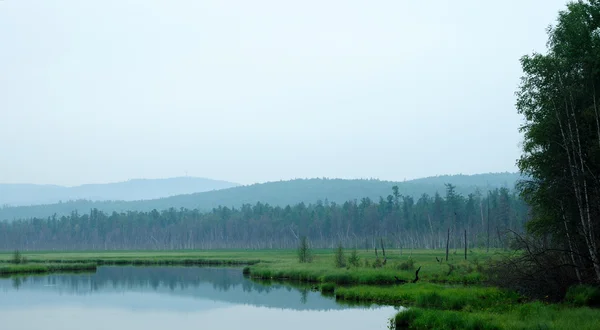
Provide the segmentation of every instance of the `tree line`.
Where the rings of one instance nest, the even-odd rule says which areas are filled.
[[[252,205],[246,204],[239,208],[218,207],[209,212],[182,208],[148,212],[136,211],[106,213],[92,208],[89,213],[81,214],[75,211],[67,216],[53,216],[0,222],[0,250],[90,250],[141,249],[204,249],[227,248],[261,249],[266,248],[297,248],[300,237],[306,236],[312,248],[332,248],[341,243],[345,246],[369,249],[379,246],[382,238],[387,246],[394,248],[445,248],[449,231],[451,249],[463,247],[465,230],[469,248],[504,247],[508,245],[502,235],[506,230],[521,231],[531,215],[529,206],[514,192],[506,188],[495,189],[484,193],[478,191],[464,196],[456,192],[455,185],[447,184],[445,194],[423,195],[418,199],[400,194],[398,188],[394,186],[391,194],[376,201],[364,198],[339,204],[325,200],[310,204],[300,203],[283,207],[260,203]]]

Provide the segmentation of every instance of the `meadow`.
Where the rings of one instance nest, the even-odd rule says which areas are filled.
[[[469,250],[465,261],[463,250],[450,251],[448,261],[445,260],[445,250],[386,250],[385,260],[381,252],[358,250],[353,257],[350,249],[344,249],[342,259],[334,249],[312,250],[312,262],[300,263],[296,250],[221,250],[199,251],[144,251],[32,252],[24,253],[27,264],[11,265],[12,253],[0,253],[0,274],[31,273],[69,271],[68,267],[82,267],[93,271],[97,265],[202,265],[244,266],[243,273],[256,281],[281,281],[294,285],[309,285],[327,295],[332,295],[340,303],[367,303],[409,307],[407,311],[400,312],[390,320],[390,329],[425,329],[596,329],[600,321],[600,310],[592,307],[600,305],[600,289],[588,287],[573,288],[562,303],[531,300],[514,292],[486,285],[486,265],[507,252],[499,250]],[[412,284],[418,269],[418,280]]]

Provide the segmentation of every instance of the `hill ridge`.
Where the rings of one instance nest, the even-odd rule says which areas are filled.
[[[69,214],[75,210],[80,213],[87,212],[94,207],[109,214],[113,212],[164,210],[171,208],[183,208],[209,211],[219,206],[239,207],[245,204],[253,205],[259,202],[279,206],[293,205],[301,202],[314,203],[320,200],[339,203],[368,197],[373,200],[386,197],[392,193],[392,187],[398,185],[400,194],[418,197],[423,194],[434,195],[436,192],[443,196],[446,188],[443,183],[450,183],[456,186],[456,192],[465,196],[479,189],[483,193],[483,189],[505,187],[512,190],[520,175],[516,173],[501,173],[440,177],[431,177],[399,182],[374,179],[321,179],[317,178],[286,180],[231,187],[217,190],[178,195],[156,199],[131,201],[113,200],[102,201],[74,200],[61,203],[29,206],[7,207],[0,209],[0,220],[9,220],[36,217],[45,218],[54,214],[58,216]]]

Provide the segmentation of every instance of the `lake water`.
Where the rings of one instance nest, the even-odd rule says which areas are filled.
[[[387,319],[397,312],[397,308],[376,306],[366,307],[340,305],[332,298],[324,296],[307,288],[292,287],[284,284],[264,284],[251,281],[244,277],[240,268],[168,267],[99,267],[95,274],[67,274],[0,279],[0,330],[16,330],[125,329],[129,330],[182,329],[260,329],[264,330],[279,329],[293,330],[342,329],[387,329]]]

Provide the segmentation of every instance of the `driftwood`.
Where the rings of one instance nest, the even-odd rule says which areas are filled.
[[[400,279],[396,276],[394,276],[395,279],[397,284],[404,284],[408,283],[409,281],[401,279]],[[418,274],[421,268],[421,266],[416,270],[415,275],[415,279],[409,282],[415,283],[419,280]]]

